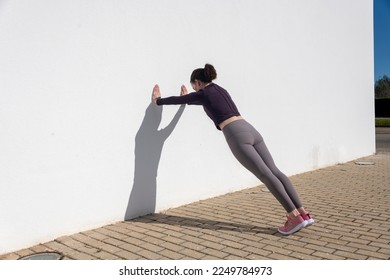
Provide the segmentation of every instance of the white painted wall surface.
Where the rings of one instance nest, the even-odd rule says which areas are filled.
[[[208,62],[214,64],[219,75],[216,81],[230,92],[244,117],[262,133],[278,165],[286,174],[290,175],[358,158],[375,153],[373,83],[373,4],[371,0],[236,0],[158,1],[92,0],[54,1],[50,0],[2,0],[0,7],[0,253],[8,252],[61,236],[153,211],[158,211],[224,193],[258,185],[258,180],[239,165],[230,153],[221,132],[217,130],[200,107],[150,106],[151,88],[158,82],[164,96],[179,94],[179,86],[184,83],[189,88],[189,73]]]

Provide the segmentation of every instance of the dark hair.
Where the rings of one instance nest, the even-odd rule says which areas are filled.
[[[199,68],[194,70],[191,75],[190,80],[191,83],[194,83],[196,79],[197,80],[202,81],[200,82],[208,83],[212,82],[212,80],[216,79],[217,75],[216,71],[213,65],[209,64],[206,64],[204,68]]]

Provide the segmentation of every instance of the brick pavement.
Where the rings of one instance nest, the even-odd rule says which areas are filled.
[[[354,259],[362,260],[369,259],[390,260],[390,128],[377,129],[377,154],[372,156],[291,177],[307,209],[313,212],[316,224],[286,238],[278,233],[276,229],[284,219],[283,211],[271,194],[261,190],[265,187],[252,188],[197,202],[160,213],[146,216],[129,221],[116,223],[92,230],[58,238],[53,241],[1,256],[0,259],[15,259],[35,252],[54,251],[62,253],[65,259],[206,259]],[[375,165],[357,165],[355,161],[370,161]]]

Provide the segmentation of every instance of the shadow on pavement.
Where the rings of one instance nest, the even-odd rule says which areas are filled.
[[[255,234],[259,233],[263,234],[276,235],[280,235],[275,228],[258,227],[256,226],[238,223],[235,223],[222,221],[197,218],[169,215],[158,213],[160,214],[153,214],[141,217],[133,220],[132,222],[137,222],[152,223],[163,224],[182,227],[190,227],[194,228],[207,229],[217,231],[251,232]]]

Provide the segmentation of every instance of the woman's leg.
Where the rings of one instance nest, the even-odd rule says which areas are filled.
[[[257,137],[257,141],[254,146],[256,150],[263,160],[267,166],[271,171],[282,183],[286,192],[291,200],[294,204],[297,209],[289,214],[290,218],[300,214],[307,223],[308,226],[314,223],[314,220],[309,213],[305,210],[293,185],[288,177],[278,169],[274,162],[274,161],[260,134],[256,130]]]
[[[232,152],[239,162],[250,171],[264,183],[270,191],[286,210],[288,214],[288,218],[284,225],[278,228],[278,230],[281,234],[288,235],[294,233],[307,225],[307,223],[300,214],[293,202],[290,198],[282,182],[271,170],[267,165],[256,149],[255,144],[262,142],[262,137],[255,129],[246,123],[236,121],[224,128],[224,133],[229,146]]]
[[[286,192],[291,200],[294,204],[296,209],[297,208],[302,208],[302,204],[296,191],[289,178],[283,173],[278,169],[266,145],[262,139],[261,141],[255,144],[254,147],[259,155],[263,160],[267,166],[276,177],[280,180],[283,185]]]
[[[285,209],[289,213],[296,212],[296,206],[290,198],[283,184],[267,165],[257,151],[254,146],[254,137],[252,133],[248,132],[241,132],[228,139],[228,144],[233,154],[240,163],[257,177],[261,181],[265,184],[270,191],[281,204]]]

